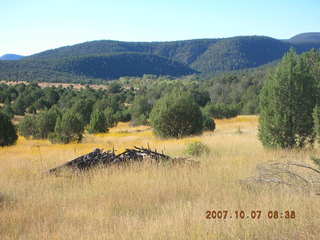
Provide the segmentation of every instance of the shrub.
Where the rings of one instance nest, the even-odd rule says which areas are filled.
[[[115,114],[113,110],[111,107],[107,107],[109,108],[106,108],[103,112],[104,115],[106,120],[106,128],[110,128],[114,127],[117,123],[117,122],[121,120],[122,115],[120,114],[122,113],[121,111],[117,111]]]
[[[203,130],[206,131],[214,131],[215,129],[215,123],[214,119],[213,119],[207,115],[205,113],[203,116]]]
[[[90,134],[91,133],[101,133],[106,132],[108,131],[107,126],[107,121],[104,113],[96,110],[97,111],[92,112],[88,130]]]
[[[14,112],[11,106],[11,105],[6,104],[1,110],[1,112],[2,112],[7,115],[10,119],[13,119],[14,115]]]
[[[234,104],[223,104],[221,103],[217,104],[211,103],[207,105],[206,105],[204,109],[204,112],[209,116],[213,118],[221,119],[228,118],[236,117],[239,114],[240,110],[239,106]]]
[[[71,111],[78,113],[82,118],[82,121],[85,123],[83,124],[87,124],[90,122],[91,118],[91,116],[93,109],[94,102],[90,99],[77,99],[76,101],[71,108]]]
[[[21,122],[20,122],[18,126],[18,130],[20,135],[25,137],[28,138],[36,135],[37,130],[36,121],[36,117],[34,116],[25,116]]]
[[[200,134],[203,130],[203,118],[202,113],[199,107],[194,100],[190,95],[182,94],[170,94],[160,99],[155,105],[151,112],[150,117],[150,122],[153,127],[156,134],[161,137],[172,137],[179,138],[190,135],[195,134]]]
[[[36,118],[36,133],[34,137],[37,138],[44,139],[48,138],[49,133],[54,132],[55,127],[57,119],[60,116],[54,111],[49,111],[51,110],[40,113]]]
[[[135,125],[144,125],[148,124],[148,121],[149,115],[152,109],[152,105],[146,96],[136,96],[130,109],[132,118],[132,124]]]
[[[187,145],[185,152],[189,155],[194,156],[200,156],[204,154],[209,154],[210,152],[210,150],[208,146],[198,141],[191,143]]]
[[[16,131],[16,130],[9,117],[3,113],[0,112],[0,146],[4,146],[13,145],[16,141],[18,137]]]
[[[37,115],[29,116],[25,116],[23,120],[20,123],[18,128],[19,130],[20,135],[21,135],[27,138],[32,137],[36,139],[44,139],[48,138],[49,133],[54,132],[57,119],[61,114],[60,113],[56,108],[52,108],[48,111],[46,111],[41,113]]]
[[[60,117],[57,120],[55,128],[55,132],[50,134],[49,136],[49,140],[53,143],[68,143],[74,141],[80,142],[82,140],[82,136],[84,129],[84,125],[82,121],[82,117],[78,114],[73,112],[74,111],[67,111]]]

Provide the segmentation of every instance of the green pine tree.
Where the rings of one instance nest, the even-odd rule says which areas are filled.
[[[74,141],[80,142],[82,140],[84,128],[84,124],[82,120],[82,118],[79,114],[72,111],[67,111],[61,116],[63,117],[58,117],[56,123],[55,128],[55,132],[49,134],[49,140],[53,143],[68,143]]]
[[[13,145],[16,141],[18,137],[16,131],[16,130],[9,117],[3,113],[0,112],[0,145],[1,147],[11,145]]]
[[[104,113],[98,110],[97,110],[93,112],[92,112],[90,121],[88,130],[90,134],[91,133],[100,133],[108,131],[107,126],[107,121],[105,116]]]
[[[299,57],[292,48],[284,57],[274,73],[271,74],[265,83],[260,96],[260,116],[259,137],[264,146],[285,148],[302,147],[309,143],[313,143],[314,139],[312,111],[315,105],[315,94],[314,81],[304,57]]]

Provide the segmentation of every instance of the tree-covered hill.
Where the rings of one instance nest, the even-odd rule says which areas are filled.
[[[293,43],[312,42],[320,42],[320,33],[318,32],[310,32],[308,33],[304,33],[296,35],[288,40],[288,41]]]
[[[300,38],[307,38],[311,34],[306,34],[298,35],[290,40],[279,40],[263,36],[248,36],[219,39],[205,39],[165,42],[127,42],[104,40],[87,42],[46,51],[27,57],[30,59],[51,59],[64,57],[119,53],[127,52],[131,52],[151,54],[160,56],[189,65],[195,70],[205,73],[212,73],[260,66],[281,58],[291,47],[295,48],[298,52],[303,52],[315,48],[320,48],[320,39],[316,41],[316,33],[312,33],[313,42],[304,41]],[[301,39],[295,42],[294,39]]]
[[[1,56],[0,55],[0,60],[19,60],[25,57],[20,55],[14,54],[5,54]]]
[[[205,73],[212,72],[217,72],[243,69],[260,66],[278,59],[282,57],[290,48],[290,44],[268,37],[253,36],[251,37],[239,37],[231,38],[219,41],[208,48],[206,52],[199,57],[196,61],[191,64],[193,68]]]
[[[91,82],[95,79],[106,80],[115,79],[124,76],[143,76],[144,74],[180,76],[193,74],[197,72],[186,65],[160,56],[140,53],[118,53],[116,54],[66,57],[62,58],[34,59],[27,59],[20,61],[0,61],[0,79],[5,80],[34,81],[61,82]]]
[[[106,55],[97,55],[77,57],[67,58],[59,62],[54,68],[57,71],[70,73],[76,75],[80,75],[93,78],[108,79],[115,79],[124,76],[143,76],[144,74],[163,75],[179,76],[192,74],[197,72],[182,63],[178,62],[162,57],[156,55],[137,53],[117,53],[119,54]]]
[[[42,52],[12,63],[0,61],[0,79],[7,80],[29,80],[74,82],[80,79],[102,79],[107,80],[114,79],[124,76],[141,76],[145,74],[180,76],[198,72],[207,75],[213,75],[222,72],[258,67],[280,59],[290,48],[294,48],[299,54],[313,48],[320,49],[320,41],[317,33],[308,33],[298,35],[289,40],[279,40],[263,36],[247,36],[219,39],[205,39],[165,42],[126,42],[106,40],[94,41],[63,47]]]
[[[51,59],[65,57],[95,55],[119,53],[130,52],[143,53],[157,55],[164,57],[187,64],[191,63],[206,50],[211,45],[217,41],[217,39],[201,39],[197,40],[174,41],[170,42],[126,42],[107,40],[92,41],[78,44],[71,46],[67,46],[42,52],[28,57],[30,59]]]

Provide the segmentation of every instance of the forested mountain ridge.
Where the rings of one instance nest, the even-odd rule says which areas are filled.
[[[310,32],[308,33],[304,33],[296,35],[288,40],[290,42],[320,42],[320,32]]]
[[[25,57],[20,55],[14,54],[5,54],[1,56],[0,55],[0,60],[19,60]]]
[[[209,46],[217,41],[217,39],[200,39],[198,40],[190,40],[166,42],[127,42],[108,40],[104,40],[92,41],[50,50],[38,53],[28,57],[28,59],[51,59],[72,56],[81,56],[101,54],[108,54],[128,52],[144,53],[149,54],[158,55],[164,57],[187,64],[191,63],[206,50]]]
[[[122,76],[141,76],[145,74],[180,76],[196,73],[211,74],[257,67],[278,60],[291,48],[295,48],[299,54],[314,48],[320,49],[320,40],[317,40],[320,33],[307,33],[298,35],[288,40],[280,40],[263,36],[245,36],[217,39],[204,39],[164,42],[128,42],[105,40],[87,42],[46,51],[26,57],[20,61],[12,62],[0,61],[0,79],[9,80],[67,81],[73,78],[84,78],[109,80],[118,78]],[[46,80],[46,70],[48,75]]]
[[[80,82],[84,81],[88,82],[96,80],[115,79],[124,76],[134,76],[139,77],[145,74],[162,75],[169,75],[177,77],[197,73],[197,72],[182,63],[170,60],[161,56],[139,53],[115,53],[117,54],[79,56],[45,59],[26,59],[19,61],[4,61],[0,62],[0,79],[5,80],[43,81],[54,82]]]
[[[108,79],[115,79],[124,76],[142,76],[145,74],[179,76],[197,73],[186,65],[180,62],[175,61],[156,55],[140,53],[116,53],[118,54],[104,55],[93,55],[76,57],[66,58],[56,63],[54,70],[95,78]]]

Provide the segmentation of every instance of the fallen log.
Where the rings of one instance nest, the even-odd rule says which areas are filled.
[[[314,193],[318,195],[320,192],[320,171],[312,166],[307,165],[303,163],[291,162],[268,162],[257,165],[256,170],[256,176],[250,177],[246,179],[240,181],[240,183],[247,187],[251,189],[257,189],[263,186],[274,187],[285,186],[294,191],[302,190],[306,192]]]

